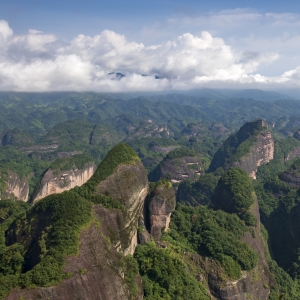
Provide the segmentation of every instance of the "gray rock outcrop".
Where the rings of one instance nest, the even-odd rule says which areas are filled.
[[[6,190],[0,196],[0,200],[3,199],[8,199],[21,200],[27,202],[28,200],[29,190],[29,186],[27,178],[24,176],[21,180],[19,175],[9,170],[8,169],[7,174],[5,181],[7,186]]]
[[[83,169],[79,169],[64,171],[48,169],[48,170],[44,175],[41,181],[41,187],[39,190],[35,191],[31,201],[35,202],[49,195],[53,194],[57,194],[71,189],[76,186],[80,186],[89,180],[94,173],[96,169],[96,165],[93,163],[85,165]]]
[[[271,133],[268,129],[267,123],[264,120],[258,119],[252,122],[249,122],[242,126],[238,132],[228,138],[214,156],[209,169],[213,171],[220,167],[227,169],[234,166],[243,169],[252,179],[256,179],[257,168],[262,165],[267,163],[274,158],[274,140]]]
[[[117,167],[113,174],[109,176],[98,184],[96,188],[96,193],[106,195],[119,201],[125,208],[125,212],[116,212],[116,216],[113,218],[109,215],[103,215],[103,218],[107,220],[107,224],[111,227],[116,244],[116,248],[124,253],[124,255],[133,254],[137,245],[137,239],[138,221],[143,212],[145,199],[148,193],[148,182],[146,170],[141,162],[138,161],[134,164],[122,164]]]
[[[151,225],[150,232],[152,236],[153,236],[155,240],[159,240],[161,236],[162,232],[168,230],[170,221],[171,214],[175,209],[176,202],[175,197],[175,193],[171,183],[167,181],[163,181],[157,185],[150,195],[148,206],[150,217],[150,227]]]

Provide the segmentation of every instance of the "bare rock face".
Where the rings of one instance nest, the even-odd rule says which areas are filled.
[[[137,245],[137,237],[138,221],[143,211],[145,199],[148,193],[148,182],[146,170],[141,162],[138,161],[134,164],[122,164],[117,167],[113,174],[112,174],[98,184],[96,188],[96,193],[106,195],[119,201],[125,208],[125,212],[121,213],[120,210],[115,217],[115,219],[109,218],[105,215],[103,216],[112,229],[112,237],[114,236],[115,243],[116,248],[124,253],[124,255],[133,254]]]
[[[268,129],[268,124],[263,120],[259,119],[252,122],[249,122],[243,125],[238,132],[228,138],[214,156],[210,167],[210,171],[213,171],[220,167],[227,169],[234,166],[243,169],[252,179],[256,179],[257,168],[262,165],[267,163],[274,158],[274,141],[271,133]]]
[[[241,240],[247,243],[258,255],[258,263],[256,267],[249,272],[243,272],[241,278],[235,281],[223,281],[216,272],[209,272],[208,276],[208,280],[210,291],[217,299],[224,300],[233,300],[231,299],[240,300],[254,299],[267,300],[269,297],[270,291],[270,287],[275,284],[275,280],[269,269],[265,253],[265,246],[261,234],[258,203],[256,199],[251,211],[251,213],[257,218],[257,226],[253,228],[254,234],[247,232]]]
[[[288,153],[285,157],[284,160],[287,161],[288,161],[300,156],[300,147],[296,147]]]
[[[267,163],[274,158],[274,141],[272,137],[271,132],[265,131],[260,134],[257,138],[253,147],[251,148],[249,153],[245,156],[240,158],[237,162],[233,163],[233,166],[239,167],[247,172],[252,179],[256,179],[257,167]]]
[[[146,244],[146,243],[151,241],[151,236],[147,230],[145,225],[144,218],[142,215],[139,219],[138,224],[138,243],[142,245]]]
[[[155,170],[149,176],[151,181],[155,182],[163,178],[167,178],[171,180],[172,183],[179,183],[185,179],[189,179],[193,181],[200,177],[202,172],[202,169],[200,161],[198,157],[188,156],[183,157],[170,159],[167,158],[163,160]]]
[[[0,199],[5,199],[9,198],[13,199],[20,200],[27,202],[28,200],[29,188],[28,181],[26,177],[24,177],[20,179],[19,175],[9,170],[8,171],[8,172],[6,180],[7,187]]]
[[[156,187],[152,192],[149,200],[148,207],[150,215],[150,226],[151,224],[150,232],[154,239],[159,240],[161,236],[162,231],[168,230],[170,221],[171,214],[175,209],[176,202],[175,197],[175,193],[173,188],[170,182],[163,182]]]
[[[64,279],[61,284],[55,286],[25,290],[26,289],[17,289],[4,299],[9,300],[17,300],[21,299],[32,300],[40,299],[45,300],[72,300],[76,299],[105,300],[113,299],[118,300],[129,300],[127,299],[139,300],[143,299],[141,278],[138,275],[135,280],[140,291],[136,298],[132,298],[124,277],[124,272],[126,272],[122,266],[122,255],[118,253],[113,244],[106,238],[109,234],[110,226],[108,228],[107,219],[114,220],[117,214],[115,210],[109,210],[104,208],[100,205],[94,205],[93,210],[94,215],[100,226],[93,224],[86,230],[81,233],[79,255],[67,257],[66,267],[63,272],[69,272],[73,274],[72,278]],[[102,216],[106,216],[105,220]]]
[[[300,159],[298,159],[294,161],[294,162],[288,169],[280,174],[279,175],[280,180],[289,185],[295,187],[300,187],[300,171],[299,173],[300,167]]]
[[[300,185],[300,175],[298,174],[292,174],[288,172],[284,172],[280,174],[279,173],[279,178],[285,183],[291,186],[298,187],[299,189]]]
[[[88,164],[82,169],[78,169],[61,172],[56,170],[49,169],[44,175],[41,181],[41,186],[42,186],[39,190],[35,192],[32,198],[33,202],[35,202],[49,195],[53,194],[57,194],[71,189],[76,186],[80,186],[89,180],[94,173],[96,169],[96,164]]]

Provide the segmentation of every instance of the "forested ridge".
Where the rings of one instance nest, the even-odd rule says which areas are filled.
[[[300,299],[300,222],[300,142],[297,132],[300,128],[300,102],[293,100],[279,100],[267,102],[253,99],[214,96],[204,97],[181,95],[147,96],[87,93],[2,93],[0,95],[0,290],[0,298],[22,291],[37,290],[41,287],[57,286],[75,276],[87,277],[91,269],[81,267],[77,273],[67,271],[68,257],[80,257],[82,235],[92,228],[101,231],[108,266],[117,256],[120,279],[125,287],[127,299],[212,299],[228,292],[226,284],[237,281],[246,286],[248,296],[263,299]],[[38,190],[47,170],[56,170],[55,176],[71,170],[79,170],[94,162],[99,166],[93,175],[85,184],[59,194],[52,194],[34,204],[19,201],[12,193],[11,174],[17,174],[18,178],[28,182],[28,200]],[[243,158],[247,159],[261,135],[268,129],[274,142],[274,156],[257,168],[256,180],[250,179],[248,170],[231,164]],[[109,185],[98,194],[99,183],[112,184],[113,190],[120,186],[118,176],[131,183],[140,165],[150,177],[141,190],[133,190],[130,201],[145,193],[145,199],[139,204],[130,203],[132,211],[119,198],[111,196]],[[122,252],[109,257],[112,248],[119,247],[117,229],[125,234],[125,223],[130,230],[137,230],[139,244],[132,255],[123,256]],[[158,187],[175,189],[176,207],[174,211],[167,206],[163,194],[155,195],[151,192]],[[160,227],[160,239],[156,238],[151,229],[160,214],[165,214],[166,223]],[[133,226],[127,216],[140,208],[143,213]],[[150,201],[157,201],[157,206],[149,207]],[[218,160],[218,168],[211,167]],[[260,125],[263,118],[267,127]],[[119,166],[125,167],[122,175]],[[55,180],[65,181],[64,176]]]

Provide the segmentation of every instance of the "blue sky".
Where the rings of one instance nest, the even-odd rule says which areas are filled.
[[[94,35],[105,29],[116,30],[129,34],[139,28],[146,26],[150,26],[154,23],[181,14],[194,16],[198,14],[245,8],[254,10],[261,13],[300,13],[300,3],[294,0],[282,1],[234,1],[236,0],[226,1],[222,0],[216,1],[203,1],[187,0],[183,1],[173,0],[129,0],[125,1],[119,0],[102,1],[96,0],[55,0],[51,1],[41,0],[3,0],[1,3],[0,18],[8,21],[17,33],[23,33],[32,28],[56,34],[62,38],[70,38],[79,33],[83,33],[89,35]]]
[[[0,89],[27,90],[81,90],[114,91],[184,89],[203,87],[225,87],[275,89],[298,89],[300,84],[300,3],[296,1],[275,2],[267,1],[191,1],[162,0],[94,1],[62,0],[56,1],[34,0],[3,0],[1,4],[0,21]],[[107,74],[111,72],[122,72],[127,76],[119,80]],[[159,76],[161,80],[155,80],[155,76]]]

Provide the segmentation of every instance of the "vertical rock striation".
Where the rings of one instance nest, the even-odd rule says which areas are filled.
[[[213,171],[220,167],[227,169],[233,166],[243,169],[252,179],[256,179],[257,168],[262,165],[267,163],[274,158],[274,141],[271,133],[268,129],[268,124],[264,121],[260,119],[255,121],[246,123],[236,134],[230,136],[224,143],[214,156],[210,167],[210,171]]]
[[[153,236],[155,240],[159,240],[161,236],[162,231],[166,231],[169,227],[170,220],[171,214],[175,209],[176,202],[174,190],[171,183],[167,181],[160,181],[151,193],[149,201],[148,206],[150,217],[150,227],[151,225],[150,232],[152,236]]]
[[[267,131],[263,131],[256,139],[254,144],[251,148],[248,154],[238,159],[238,161],[233,163],[232,166],[239,167],[247,172],[252,179],[256,179],[256,173],[258,167],[267,163],[274,158],[274,141],[272,137],[271,132]]]
[[[11,198],[11,199],[20,200],[27,202],[28,201],[29,187],[27,178],[24,176],[21,180],[19,175],[9,170],[8,169],[7,174],[6,181],[7,187],[6,189],[1,196],[0,199]]]
[[[137,245],[137,237],[138,221],[143,211],[145,199],[148,193],[148,182],[146,170],[140,161],[136,161],[135,163],[129,164],[122,164],[117,167],[112,174],[98,184],[96,188],[96,194],[101,194],[115,199],[125,207],[125,211],[122,213],[119,211],[114,213],[114,217],[109,213],[103,211],[102,217],[106,220],[107,225],[112,229],[117,249],[123,252],[124,255],[133,254]]]
[[[57,194],[71,189],[77,186],[81,186],[91,178],[94,173],[96,169],[96,164],[86,164],[83,169],[79,169],[64,171],[48,169],[48,170],[44,175],[41,181],[41,186],[42,186],[39,190],[35,191],[31,201],[35,202],[49,195],[53,194]]]

